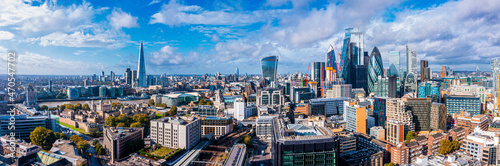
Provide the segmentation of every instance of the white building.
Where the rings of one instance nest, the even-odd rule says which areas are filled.
[[[154,120],[151,120],[150,125],[151,123],[150,132],[151,140],[155,143],[171,148],[181,148],[190,149],[196,145],[201,139],[201,123],[200,119],[193,117],[181,117],[183,118],[175,117],[166,117]]]
[[[449,88],[450,90],[450,95],[471,95],[471,94],[475,96],[479,95],[480,96],[480,100],[482,104],[485,104],[486,100],[485,101],[486,89],[484,86],[470,85],[472,86],[453,86]]]
[[[477,126],[472,133],[467,136],[464,140],[461,149],[462,149],[476,159],[480,160],[482,163],[482,165],[497,165],[497,154],[499,142],[500,141],[498,133],[494,132],[483,131]]]

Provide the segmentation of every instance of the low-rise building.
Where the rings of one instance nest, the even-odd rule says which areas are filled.
[[[384,140],[385,142],[385,129],[381,126],[375,126],[370,129],[370,136],[379,140]]]
[[[428,151],[427,155],[432,155],[437,154],[440,146],[440,141],[445,139],[444,135],[441,133],[435,133],[437,134],[433,134],[429,136],[428,137],[428,141],[427,146],[428,148],[427,153]]]
[[[138,140],[143,140],[144,136],[144,132],[142,127],[140,128],[134,128],[108,127],[104,127],[103,138],[104,136],[104,142],[103,146],[106,150],[110,156],[111,161],[112,163],[117,161],[129,155],[129,150],[127,150],[127,143],[131,141]]]
[[[208,134],[213,133],[216,139],[229,133],[233,131],[233,121],[231,117],[201,117],[202,136]]]
[[[495,132],[482,131],[479,127],[476,127],[473,132],[466,137],[463,141],[461,149],[468,153],[474,158],[480,160],[482,165],[496,165],[498,152],[498,148],[500,139],[499,138],[499,134]]]

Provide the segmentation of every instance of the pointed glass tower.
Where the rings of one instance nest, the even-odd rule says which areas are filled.
[[[137,88],[138,87],[145,87],[149,86],[147,84],[146,75],[145,66],[144,57],[143,44],[141,41],[140,47],[138,63],[138,68],[137,73],[138,73],[137,77],[138,81],[137,80],[138,84]]]

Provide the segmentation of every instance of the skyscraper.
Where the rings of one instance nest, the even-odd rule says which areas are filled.
[[[115,73],[112,71],[110,71],[110,78],[111,82],[113,82],[115,78]]]
[[[398,51],[390,51],[389,62],[389,72],[388,76],[394,76],[398,77],[400,73],[399,74],[400,64],[400,52]]]
[[[137,87],[147,87],[146,73],[145,66],[144,57],[143,44],[141,41],[140,47],[139,54],[137,75],[138,83]]]
[[[383,76],[383,62],[379,51],[377,47],[374,47],[374,48],[370,56],[370,61],[368,67],[368,79],[367,77],[368,83],[368,93],[369,93],[373,92],[374,88],[374,84],[377,82],[378,78],[378,76]]]
[[[406,44],[407,62],[407,73],[409,74],[410,72],[414,74],[414,75],[417,74],[417,55],[416,51],[411,51],[408,44],[407,46]]]
[[[430,68],[428,66],[428,61],[426,60],[421,60],[420,66],[421,78],[421,82],[426,82],[430,80]]]
[[[276,82],[276,78],[278,65],[278,56],[268,56],[261,59],[261,64],[262,68],[263,78],[271,82]]]
[[[130,67],[128,67],[125,72],[125,76],[126,84],[131,85],[132,83],[132,70],[131,72]]]
[[[350,38],[350,43],[352,43],[352,51],[353,55],[352,60],[353,61],[355,65],[362,65],[364,64],[364,60],[363,56],[364,50],[363,45],[364,37],[363,32],[360,31],[359,28],[347,28],[345,34],[345,38]]]

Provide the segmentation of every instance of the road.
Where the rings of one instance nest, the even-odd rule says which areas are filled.
[[[252,166],[271,165],[272,165],[271,150],[271,143],[266,141],[259,140],[255,140],[257,141],[254,141],[254,149],[253,154],[250,158],[250,165]],[[261,152],[265,151],[264,152],[264,153]]]
[[[99,166],[101,165],[96,157],[97,157],[97,154],[94,148],[92,147],[91,146],[88,150],[88,151],[91,155],[91,157],[89,157],[90,159],[88,162],[89,164],[93,166],[96,165],[94,166]]]

